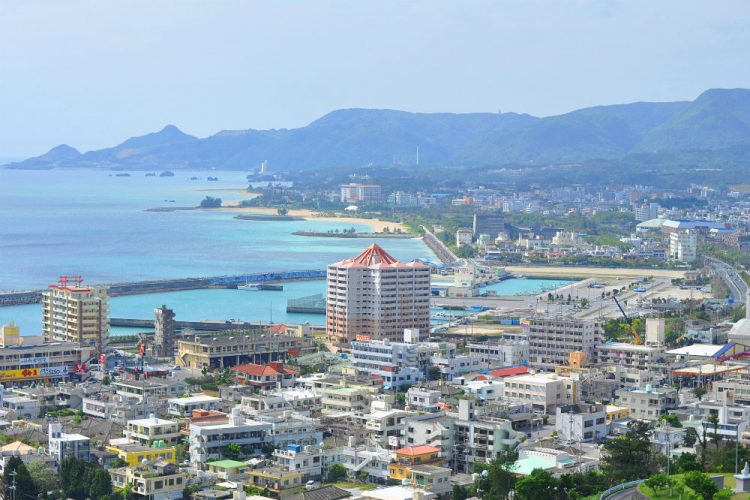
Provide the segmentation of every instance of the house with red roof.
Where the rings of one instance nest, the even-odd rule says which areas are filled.
[[[266,365],[252,364],[250,363],[236,366],[231,369],[237,374],[234,378],[238,383],[247,384],[261,388],[292,387],[295,383],[295,378],[297,371],[286,367],[281,363],[277,362],[273,362]]]

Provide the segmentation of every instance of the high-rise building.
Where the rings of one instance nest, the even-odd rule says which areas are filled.
[[[95,347],[98,352],[102,352],[107,347],[109,334],[109,320],[108,293],[107,287],[93,287],[83,286],[81,276],[61,276],[57,285],[52,285],[43,293],[42,302],[42,333],[46,342],[56,341],[63,342],[76,342]]]
[[[341,202],[346,203],[351,203],[360,202],[366,204],[377,204],[381,202],[381,186],[373,184],[353,184],[340,185],[340,194]]]
[[[166,307],[166,304],[161,307],[154,310],[155,314],[155,326],[153,352],[155,356],[162,357],[174,357],[175,344],[174,340],[175,332],[174,319],[175,315],[174,311]]]
[[[697,235],[695,230],[678,230],[669,232],[670,240],[670,256],[671,260],[687,263],[697,259]]]
[[[327,332],[329,339],[337,343],[347,343],[359,339],[386,339],[397,342],[404,339],[404,329],[417,329],[424,333],[428,332],[430,324],[430,268],[419,261],[404,263],[398,261],[379,246],[374,244],[355,257],[328,265],[327,274]]]

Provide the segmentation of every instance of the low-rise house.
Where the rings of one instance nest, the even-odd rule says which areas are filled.
[[[221,459],[223,448],[229,444],[236,444],[242,447],[244,454],[259,454],[262,450],[266,436],[271,427],[270,424],[248,419],[243,416],[239,407],[234,407],[227,421],[222,423],[190,424],[189,431],[190,463],[194,468],[202,468],[207,461],[214,459]]]
[[[158,382],[150,380],[120,380],[112,382],[111,386],[117,394],[126,398],[141,401],[151,398],[162,397],[176,397],[185,394],[189,392],[189,386],[182,382]]]
[[[628,406],[631,417],[646,420],[656,421],[661,416],[667,414],[669,410],[676,408],[679,402],[678,392],[672,387],[656,389],[647,385],[645,389],[622,389],[617,392],[617,405]]]
[[[466,391],[481,401],[496,401],[503,398],[504,384],[503,380],[493,380],[485,379],[467,382],[462,386]]]
[[[144,460],[151,462],[160,461],[176,464],[176,448],[173,446],[163,446],[159,443],[154,446],[149,446],[133,443],[119,443],[106,446],[106,450],[117,455],[118,458],[126,462],[128,466],[136,466],[142,464]]]
[[[284,448],[275,450],[273,454],[276,458],[277,465],[293,472],[301,472],[303,475],[303,482],[322,479],[323,459],[323,455],[320,449],[316,446],[302,446],[295,444],[291,444]]]
[[[252,416],[285,412],[291,410],[296,412],[313,416],[319,415],[322,409],[322,396],[309,389],[293,388],[274,391],[266,391],[260,394],[241,397],[242,412],[248,415]]]
[[[557,408],[555,427],[559,439],[566,441],[581,442],[595,442],[603,438],[608,434],[607,417],[606,408],[602,405],[584,404],[576,404]]]
[[[268,490],[273,497],[282,500],[292,497],[304,489],[303,477],[303,473],[299,472],[292,472],[280,466],[272,466],[259,469],[248,469],[247,472],[248,479],[247,484],[263,490]]]
[[[409,479],[412,486],[421,490],[425,490],[426,492],[435,494],[439,498],[449,498],[451,493],[452,486],[450,483],[450,478],[452,471],[450,468],[427,464],[410,466],[410,474]]]
[[[149,398],[141,401],[127,398],[118,394],[105,392],[83,396],[82,403],[83,414],[114,422],[119,425],[125,426],[129,420],[133,420],[146,418],[152,413],[162,411],[166,406],[163,399]]]
[[[174,464],[158,461],[131,467],[114,468],[109,470],[113,486],[117,489],[124,489],[128,484],[139,498],[166,500],[174,500],[181,499],[187,482],[187,476],[177,470]]]
[[[555,374],[540,373],[536,374],[517,375],[505,378],[504,397],[532,403],[534,410],[550,413],[558,406],[566,405],[575,400],[576,384],[568,378],[559,376]]]
[[[419,445],[417,446],[410,446],[394,451],[395,458],[389,466],[389,478],[396,481],[400,481],[411,478],[411,470],[414,466],[427,464],[434,465],[441,465],[444,461],[440,456],[440,449],[429,445]]]
[[[74,458],[85,461],[89,461],[90,453],[90,441],[89,437],[78,434],[68,434],[62,432],[62,423],[49,423],[48,446],[48,453],[55,458],[58,464],[62,463],[66,458]]]
[[[219,404],[222,400],[221,398],[202,394],[184,397],[173,398],[168,400],[168,412],[170,415],[179,416],[191,415],[194,410],[215,410],[219,408]]]
[[[420,387],[412,387],[407,391],[406,400],[406,404],[411,408],[425,408],[434,407],[443,398],[440,390],[431,389]]]
[[[147,418],[128,421],[124,434],[131,442],[149,446],[156,442],[171,444],[176,444],[180,437],[179,423],[172,420],[161,419],[152,414]]]
[[[254,364],[244,364],[233,367],[232,370],[236,373],[235,380],[240,383],[262,388],[281,388],[294,386],[297,371],[286,367],[281,362],[272,362],[266,365]]]
[[[246,470],[250,467],[244,462],[237,461],[235,460],[225,459],[223,460],[215,461],[206,463],[206,470],[210,473],[215,474],[219,479],[231,481],[240,481],[244,479]]]

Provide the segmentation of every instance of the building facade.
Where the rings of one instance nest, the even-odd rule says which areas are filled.
[[[594,362],[596,354],[595,348],[601,343],[603,331],[601,323],[595,320],[589,320],[561,317],[542,317],[529,320],[528,336],[529,346],[529,366],[540,370],[553,371],[556,365],[568,365],[571,352],[584,352],[586,362]]]
[[[334,343],[347,344],[355,340],[386,339],[397,342],[403,339],[405,329],[415,329],[421,332],[428,332],[430,327],[429,305],[430,295],[430,270],[428,266],[418,261],[402,264],[375,243],[357,256],[329,265],[327,272],[327,294],[326,313],[327,335]]]
[[[109,327],[109,316],[108,295],[106,287],[87,287],[82,285],[82,278],[78,276],[61,276],[57,285],[52,285],[42,295],[42,333],[46,342],[76,342],[89,346],[94,346],[99,353],[103,351],[108,347]]]
[[[377,204],[381,202],[381,186],[372,184],[359,184],[353,183],[351,184],[345,184],[340,186],[340,199],[342,203],[355,203],[359,202],[365,204]]]

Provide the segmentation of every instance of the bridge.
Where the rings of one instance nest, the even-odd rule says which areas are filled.
[[[109,288],[109,295],[113,297],[131,295],[211,288],[233,288],[244,283],[260,283],[325,279],[327,270],[313,269],[315,270],[294,270],[208,277],[186,278],[113,283],[105,285]],[[29,290],[27,291],[14,291],[0,293],[0,306],[11,306],[25,304],[41,303],[43,290]]]

